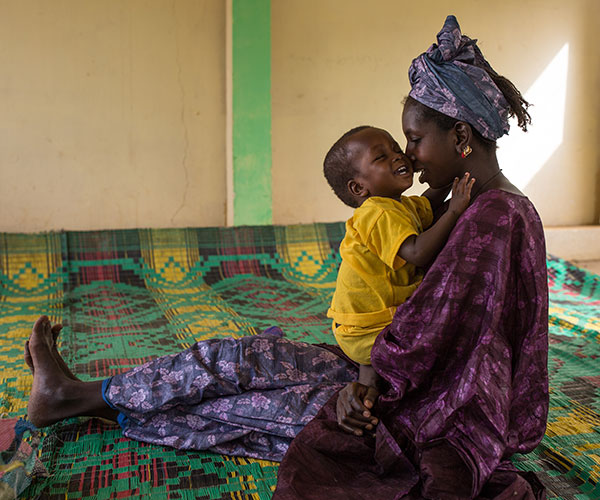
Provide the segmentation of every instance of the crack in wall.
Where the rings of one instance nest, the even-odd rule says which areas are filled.
[[[186,97],[182,77],[182,70],[180,58],[180,49],[178,35],[178,27],[176,7],[176,0],[172,0],[172,10],[174,22],[174,31],[176,51],[177,81],[180,89],[181,103],[180,118],[183,130],[184,138],[184,148],[181,163],[184,172],[185,184],[181,203],[174,213],[171,218],[171,224],[174,224],[175,218],[184,207],[185,205],[189,186],[188,165],[187,165],[189,146],[189,141],[187,124],[185,118],[185,109]]]

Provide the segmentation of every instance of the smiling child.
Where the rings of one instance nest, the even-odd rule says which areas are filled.
[[[342,260],[328,317],[333,318],[333,332],[342,350],[352,359],[362,365],[370,365],[370,354],[375,338],[382,329],[390,323],[397,307],[409,297],[424,277],[421,269],[432,261],[443,246],[458,218],[469,205],[471,188],[475,180],[467,174],[461,179],[456,178],[449,185],[425,191],[422,196],[403,196],[404,192],[412,186],[414,173],[412,163],[387,131],[373,127],[364,126],[351,129],[335,143],[327,154],[324,163],[324,174],[335,193],[343,202],[357,209],[346,224],[346,234],[340,246]],[[451,188],[452,194],[448,210],[433,224],[433,211],[442,204]]]

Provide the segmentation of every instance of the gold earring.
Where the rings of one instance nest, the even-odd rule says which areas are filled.
[[[472,149],[468,144],[467,146],[465,146],[461,154],[461,157],[464,159],[469,155],[471,154],[473,150]]]

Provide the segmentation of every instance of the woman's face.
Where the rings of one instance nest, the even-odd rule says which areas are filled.
[[[461,175],[460,167],[455,161],[460,157],[457,153],[455,146],[455,135],[453,130],[443,131],[435,122],[424,120],[421,116],[417,106],[409,105],[404,107],[402,118],[402,127],[407,140],[406,154],[413,162],[414,171],[421,171],[419,178],[420,183],[427,183],[433,188],[439,188],[447,185],[453,181],[455,177]]]

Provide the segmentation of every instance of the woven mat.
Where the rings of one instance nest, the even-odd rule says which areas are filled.
[[[22,359],[22,347],[36,318],[42,313],[63,325],[59,347],[68,364],[81,379],[92,380],[118,373],[155,357],[189,347],[194,341],[213,337],[251,335],[271,325],[280,325],[290,338],[312,342],[334,342],[325,313],[332,293],[339,261],[337,249],[345,228],[341,223],[294,226],[76,232],[29,235],[0,234],[0,414],[5,417],[24,416],[32,378]],[[40,458],[52,476],[31,486],[25,493],[25,498],[125,498],[129,497],[225,499],[269,499],[276,483],[277,463],[197,452],[186,452],[135,442],[123,437],[116,425],[97,419],[71,419],[46,429]],[[513,459],[520,469],[536,471],[548,488],[550,498],[600,498],[600,387],[599,336],[600,279],[559,259],[549,258],[551,297],[550,330],[551,413],[546,437],[533,453]]]

